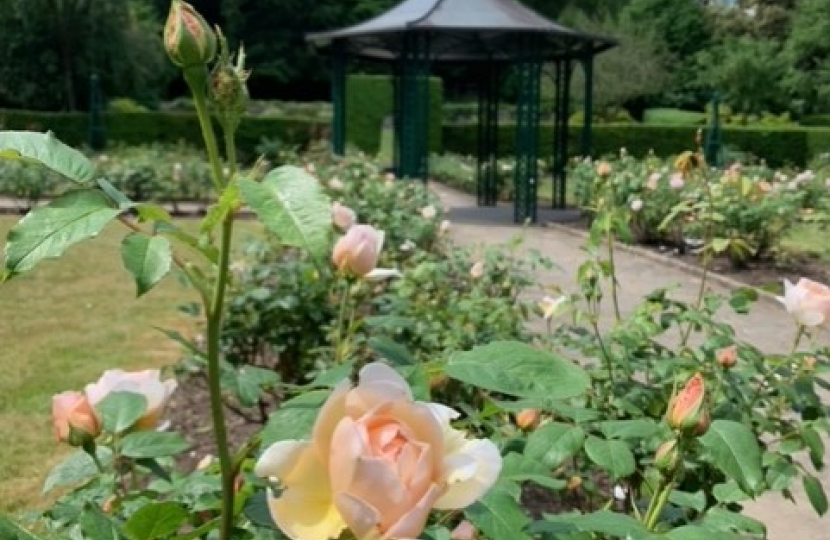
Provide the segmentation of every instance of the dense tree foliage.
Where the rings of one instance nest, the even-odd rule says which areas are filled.
[[[738,112],[806,113],[828,111],[830,102],[830,0],[562,0],[520,0],[559,23],[617,38],[622,45],[597,59],[596,92],[598,104],[618,107],[673,106],[702,110],[715,90]],[[101,73],[107,97],[129,97],[145,105],[181,94],[182,88],[165,61],[159,35],[170,0],[0,0],[0,29],[5,41],[0,53],[0,106],[58,110],[86,107],[90,74]],[[328,99],[328,69],[326,57],[305,41],[305,33],[350,25],[370,18],[395,5],[396,0],[190,0],[208,19],[221,25],[233,48],[245,41],[250,66],[256,66],[250,83],[254,98]],[[464,71],[441,68],[450,86],[470,78]],[[449,88],[449,95],[465,95],[468,90]]]

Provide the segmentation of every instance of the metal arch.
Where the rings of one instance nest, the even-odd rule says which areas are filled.
[[[332,126],[332,150],[335,155],[341,156],[345,155],[346,140],[346,69],[347,59],[345,42],[342,40],[337,40],[334,44],[332,59],[332,83],[331,87],[333,111]]]
[[[498,198],[498,125],[499,93],[501,82],[501,68],[497,63],[490,61],[483,67],[478,80],[478,94],[477,164],[477,202],[479,206],[496,206]]]
[[[429,128],[429,107],[430,43],[429,34],[425,32],[411,32],[404,36],[395,79],[395,103],[396,167],[398,176],[404,178],[419,178],[426,181],[428,176]]]
[[[572,70],[572,62],[569,56],[556,61],[555,110],[553,144],[553,191],[552,204],[553,208],[566,208],[566,173],[568,153],[568,122],[570,98],[570,86]]]

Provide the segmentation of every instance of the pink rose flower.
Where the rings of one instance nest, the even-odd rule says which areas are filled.
[[[392,368],[379,363],[366,365],[360,372],[358,385],[353,388],[347,380],[337,386],[320,411],[309,441],[290,440],[277,442],[266,450],[256,464],[255,474],[279,481],[282,489],[277,495],[268,493],[269,508],[275,523],[292,540],[324,540],[338,538],[347,526],[357,539],[415,539],[421,533],[432,509],[459,509],[470,505],[486,493],[498,478],[502,463],[498,448],[489,440],[466,438],[464,433],[451,427],[450,422],[459,414],[443,405],[415,401],[408,385]]]
[[[130,392],[142,395],[146,398],[147,406],[145,414],[135,423],[135,429],[144,430],[154,429],[158,426],[160,417],[170,397],[177,386],[176,380],[170,379],[162,381],[160,370],[154,369],[132,372],[117,369],[105,371],[101,377],[96,383],[88,384],[85,389],[86,396],[93,407],[99,403],[109,394],[115,392]]]
[[[377,268],[379,257],[384,241],[384,232],[367,225],[352,225],[347,232],[335,245],[332,256],[332,260],[338,271],[351,274],[355,276],[369,280],[385,279],[402,275],[396,270]]]
[[[101,431],[100,423],[92,406],[87,398],[83,393],[75,391],[68,391],[53,396],[52,406],[54,427],[56,439],[61,442],[67,442],[76,446],[82,444],[85,438],[93,439],[99,435]]]
[[[788,279],[784,280],[785,291],[783,297],[777,297],[789,313],[794,316],[799,325],[810,327],[818,326],[830,322],[830,288],[820,283],[802,277],[794,286]]]

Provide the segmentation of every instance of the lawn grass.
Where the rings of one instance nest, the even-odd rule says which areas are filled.
[[[808,254],[817,257],[823,261],[830,262],[830,241],[828,241],[828,229],[816,223],[801,223],[794,227],[782,242],[782,246],[787,252],[797,254]]]
[[[65,390],[78,389],[97,379],[103,370],[111,368],[139,369],[165,366],[175,362],[180,354],[179,347],[153,327],[174,328],[187,335],[193,333],[194,321],[177,311],[177,306],[197,300],[196,295],[171,276],[142,298],[136,300],[134,283],[122,266],[119,247],[126,230],[114,223],[96,239],[73,247],[60,259],[46,261],[29,273],[14,279],[0,287],[0,312],[4,313],[0,327],[0,441],[0,512],[16,512],[38,506],[42,482],[49,470],[69,449],[54,442],[51,424],[51,395]],[[256,233],[255,222],[240,222],[238,237]],[[1,216],[0,233],[4,237],[17,218]]]

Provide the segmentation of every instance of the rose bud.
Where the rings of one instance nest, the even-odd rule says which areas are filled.
[[[784,279],[784,297],[776,297],[785,307],[788,312],[794,317],[799,325],[810,327],[818,326],[830,322],[830,288],[820,283],[802,277],[794,286],[789,280]]]
[[[716,352],[716,360],[719,365],[725,369],[730,369],[736,365],[738,357],[738,349],[736,345],[731,345],[731,346],[721,349]]]
[[[529,408],[521,411],[517,414],[515,420],[516,424],[520,429],[529,431],[534,429],[539,425],[541,414],[538,409]]]
[[[182,68],[205,65],[214,59],[217,49],[217,39],[215,33],[201,15],[189,4],[180,0],[172,0],[170,9],[164,29],[164,47],[169,57],[173,63]]]
[[[657,450],[655,454],[655,467],[662,472],[671,472],[676,468],[679,462],[678,442],[676,438],[663,443]]]
[[[696,373],[686,384],[684,388],[670,400],[666,416],[666,420],[670,427],[676,430],[687,433],[693,433],[705,419],[707,415],[704,409],[705,385],[703,377],[700,373]]]
[[[56,439],[61,442],[66,442],[73,446],[81,446],[85,443],[97,437],[101,431],[100,423],[92,406],[87,398],[82,392],[68,391],[53,396],[52,408]]]
[[[332,258],[334,264],[340,272],[347,272],[361,278],[376,268],[384,238],[383,232],[379,231],[368,225],[353,225],[343,237],[339,239],[334,248]]]
[[[600,161],[597,165],[596,170],[597,174],[601,177],[606,177],[610,175],[612,171],[611,165],[605,161]]]
[[[354,225],[356,218],[355,212],[350,208],[338,202],[334,202],[332,206],[332,222],[336,227],[345,232]]]

